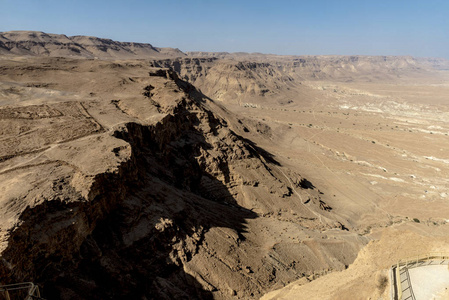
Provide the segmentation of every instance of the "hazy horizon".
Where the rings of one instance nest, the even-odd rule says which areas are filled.
[[[129,1],[125,3],[113,0],[106,4],[102,1],[78,1],[74,3],[65,3],[49,0],[37,1],[33,0],[19,1],[4,0],[0,16],[0,31],[29,30],[68,35],[86,35],[112,39],[116,41],[149,43],[154,46],[178,48],[183,51],[236,52],[255,52],[284,55],[388,55],[449,58],[449,21],[445,15],[449,8],[449,4],[443,1],[381,1],[365,3],[358,1],[279,1],[275,3],[270,1],[230,1],[220,2],[201,0],[185,2],[172,0],[161,3],[150,1]]]

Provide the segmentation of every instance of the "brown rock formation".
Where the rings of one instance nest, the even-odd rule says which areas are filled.
[[[83,91],[90,69],[108,77],[110,88],[95,86],[94,100],[52,101],[47,99],[46,104],[10,105],[0,111],[1,121],[7,124],[3,133],[4,141],[16,137],[16,144],[4,144],[1,154],[2,200],[2,264],[0,269],[2,282],[33,281],[43,286],[46,297],[53,299],[149,298],[153,299],[192,298],[256,298],[272,287],[285,284],[296,278],[328,269],[341,269],[350,263],[366,240],[355,235],[338,240],[322,240],[320,229],[341,228],[342,219],[322,209],[319,191],[311,185],[303,192],[300,184],[304,179],[279,164],[271,155],[237,132],[244,133],[247,127],[270,131],[260,124],[243,123],[170,70],[150,68],[141,63],[135,65],[76,60],[46,59],[27,61],[27,68],[45,78],[47,70],[43,66],[50,64],[53,72],[78,69],[80,74],[69,78],[78,82]],[[21,74],[21,63],[10,62],[8,73],[27,82],[32,73]],[[52,83],[61,90],[67,84],[63,75]],[[278,236],[285,234],[295,236],[295,240],[278,242]],[[27,94],[23,82],[17,86],[18,95]],[[351,249],[353,254],[340,256],[340,247]],[[128,72],[133,73],[127,80],[116,80]],[[116,91],[128,91],[119,98]],[[29,103],[39,102],[30,95]],[[316,252],[317,247],[323,249],[326,254]],[[302,203],[306,197],[312,200],[307,204]]]

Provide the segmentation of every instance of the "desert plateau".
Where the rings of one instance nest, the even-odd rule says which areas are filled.
[[[404,258],[430,253],[449,253],[449,60],[406,56],[333,55],[299,56],[252,53],[205,52],[155,47],[147,43],[120,42],[97,37],[45,33],[38,31],[0,31],[0,285],[31,282],[39,286],[41,297],[48,299],[393,299],[397,299],[391,267]],[[447,299],[447,294],[439,294],[433,299]]]

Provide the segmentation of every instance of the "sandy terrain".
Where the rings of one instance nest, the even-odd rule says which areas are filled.
[[[390,286],[389,267],[400,259],[410,254],[415,255],[419,253],[435,251],[441,251],[447,249],[448,237],[441,237],[435,238],[429,231],[425,234],[417,234],[412,232],[411,228],[389,228],[384,230],[382,235],[379,240],[373,240],[360,252],[356,260],[348,269],[341,272],[336,272],[320,278],[310,283],[306,284],[300,281],[295,282],[287,286],[283,289],[271,292],[262,297],[261,299],[378,299],[390,299]]]

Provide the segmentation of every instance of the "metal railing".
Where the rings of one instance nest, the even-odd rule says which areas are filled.
[[[401,266],[405,266],[409,268],[409,266],[417,266],[419,262],[431,260],[449,260],[449,253],[437,252],[431,252],[431,253],[413,256],[414,257],[409,257],[405,259],[400,260],[394,265]]]
[[[40,295],[39,287],[31,282],[23,282],[25,283],[20,283],[5,285],[0,286],[0,294],[7,300],[13,300],[20,299],[24,300],[43,299]]]
[[[396,284],[397,294],[398,292],[397,298],[398,300],[402,300],[402,288],[400,276],[399,263],[395,268],[395,274]]]
[[[401,286],[406,280],[407,284],[407,287],[403,290],[401,290],[401,299],[406,300],[410,300],[408,299],[415,300],[416,300],[416,298],[413,291],[412,284],[411,284],[409,272],[407,267],[403,267],[403,273],[399,273],[401,274],[405,274],[405,278],[404,280],[400,279],[401,281]],[[407,291],[408,291],[408,296],[404,297],[404,292]]]
[[[395,276],[398,296],[397,299],[399,300],[403,300],[403,293],[401,277],[400,278],[401,273],[400,272],[401,268],[405,268],[407,273],[406,275],[408,278],[408,269],[410,268],[417,267],[421,266],[423,262],[435,260],[442,260],[439,264],[447,263],[444,261],[449,261],[449,253],[437,252],[433,252],[426,254],[418,255],[399,260],[396,264],[391,267],[395,270]],[[410,289],[411,295],[406,299],[414,298],[413,292],[409,278],[407,279],[410,286],[406,289]]]

